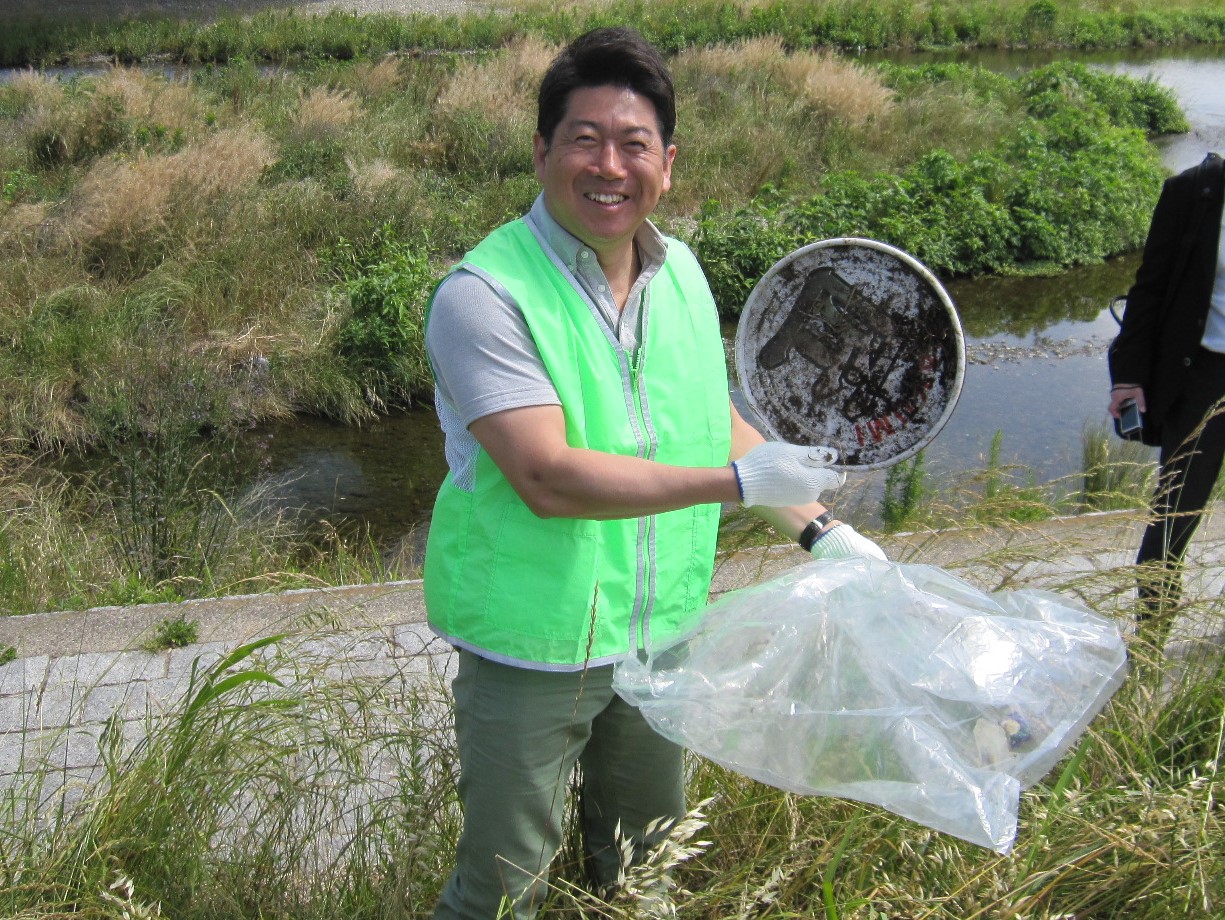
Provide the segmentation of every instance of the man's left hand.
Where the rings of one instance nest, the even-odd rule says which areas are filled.
[[[826,560],[860,556],[887,561],[887,557],[883,551],[876,543],[860,534],[848,524],[839,523],[822,533],[814,542],[810,551],[813,558]]]

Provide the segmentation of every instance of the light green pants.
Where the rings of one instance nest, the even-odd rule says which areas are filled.
[[[611,690],[612,666],[575,673],[544,672],[504,666],[461,651],[458,674],[453,684],[460,765],[459,794],[466,818],[457,847],[456,869],[443,890],[434,920],[495,920],[504,895],[513,902],[515,920],[532,917],[547,895],[548,867],[560,846],[567,781],[576,761],[582,768],[582,818],[586,841],[600,885],[615,883],[619,861],[615,830],[635,841],[639,853],[657,841],[643,839],[646,826],[659,817],[680,819],[685,811],[682,749],[653,731],[639,713]]]

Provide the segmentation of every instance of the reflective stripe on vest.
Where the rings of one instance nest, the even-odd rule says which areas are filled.
[[[535,668],[567,670],[611,662],[631,651],[671,638],[687,627],[708,599],[720,508],[713,503],[642,518],[610,521],[537,517],[523,503],[484,451],[478,452],[473,492],[458,489],[449,475],[441,487],[431,522],[425,564],[425,592],[430,625],[442,638],[491,659]],[[510,297],[523,314],[560,399],[569,445],[687,466],[723,466],[730,450],[730,417],[725,359],[716,310],[703,274],[689,249],[669,239],[666,262],[647,287],[638,355],[628,355],[565,270],[553,260],[521,219],[498,229],[466,256],[461,266],[487,278]]]

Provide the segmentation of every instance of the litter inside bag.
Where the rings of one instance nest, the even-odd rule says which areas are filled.
[[[1006,854],[1015,840],[1020,791],[1048,773],[1118,688],[1126,672],[1126,651],[1116,623],[1056,594],[1035,589],[986,593],[935,566],[856,559],[810,562],[768,581],[725,595],[708,607],[697,630],[642,661],[631,658],[617,665],[613,685],[664,736],[746,776],[792,792],[842,797],[874,804],[935,829]]]

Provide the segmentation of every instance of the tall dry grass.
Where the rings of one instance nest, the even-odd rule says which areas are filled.
[[[678,151],[673,188],[662,204],[663,214],[691,214],[710,197],[732,204],[745,201],[767,185],[813,187],[827,170],[840,166],[839,150],[857,149],[892,121],[896,107],[894,95],[877,72],[826,51],[787,51],[777,38],[757,38],[731,45],[683,50],[676,58],[674,68],[680,102],[677,138]]]
[[[216,236],[225,224],[225,210],[215,211],[215,206],[249,187],[276,158],[271,144],[261,131],[244,126],[217,131],[175,153],[125,159],[98,159],[83,177],[67,205],[58,229],[69,244],[80,249],[104,272],[126,277],[160,261],[172,245],[189,246]]]
[[[121,101],[125,115],[141,124],[161,126],[171,132],[194,133],[203,126],[204,113],[200,98],[187,81],[167,78],[139,68],[115,66],[104,72],[98,79],[96,92],[115,97]]]
[[[25,69],[14,74],[7,85],[27,110],[48,109],[53,108],[63,98],[65,90],[64,83],[39,70]]]
[[[238,192],[251,183],[274,159],[272,146],[262,133],[245,127],[221,130],[178,153],[125,160],[100,160],[82,177],[63,225],[68,238],[87,246],[109,236],[119,240],[164,226],[184,209],[206,208],[210,200]]]
[[[789,52],[778,37],[761,37],[730,45],[687,50],[679,54],[677,66],[692,72],[705,74],[764,98],[777,93],[785,99],[797,102],[810,117],[839,120],[856,127],[888,116],[896,106],[894,94],[873,70],[826,50]]]
[[[368,102],[375,102],[387,99],[403,89],[409,75],[396,55],[387,55],[376,61],[362,61],[353,67],[352,84],[358,95]]]
[[[90,81],[63,81],[29,71],[17,75],[7,88],[21,113],[15,129],[34,163],[48,169],[85,163],[93,157],[128,149],[174,149],[203,129],[205,120],[201,99],[188,83],[132,68],[111,67]]]
[[[534,38],[515,40],[501,51],[462,62],[453,75],[443,81],[433,108],[436,119],[432,131],[430,156],[449,172],[466,172],[495,177],[531,172],[531,141],[535,128],[535,98],[541,76],[559,49]]]
[[[294,126],[300,130],[323,132],[342,128],[354,122],[359,117],[360,105],[350,92],[329,87],[315,87],[301,91],[300,98],[294,117]]]
[[[472,108],[491,119],[534,123],[536,90],[547,66],[559,50],[559,46],[546,43],[536,37],[516,39],[500,52],[463,61],[450,79],[445,82],[438,95],[437,110],[444,114]]]
[[[0,444],[0,492],[5,510],[0,526],[0,608],[6,613],[29,613],[48,608],[48,600],[61,592],[70,592],[75,582],[94,578],[98,572],[90,549],[90,538],[84,527],[87,504],[81,501],[65,477],[38,469],[36,461],[13,446]]]

